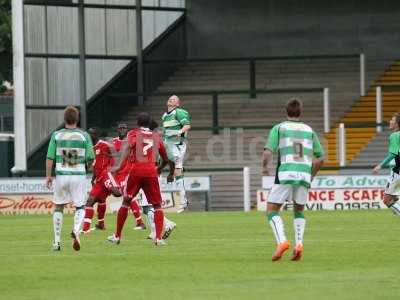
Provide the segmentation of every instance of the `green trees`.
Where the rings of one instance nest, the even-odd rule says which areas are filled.
[[[2,82],[6,80],[12,82],[12,38],[11,31],[12,33],[11,24],[11,0],[0,0],[0,92],[4,91],[6,87],[2,86]]]

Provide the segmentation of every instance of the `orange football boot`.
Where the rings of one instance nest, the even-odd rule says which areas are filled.
[[[289,249],[290,245],[289,241],[285,241],[285,242],[278,244],[275,252],[272,257],[272,261],[276,261],[280,259],[286,250],[287,251]]]
[[[293,253],[291,260],[294,261],[299,261],[301,259],[303,250],[303,245],[301,244],[299,244],[294,248]]]

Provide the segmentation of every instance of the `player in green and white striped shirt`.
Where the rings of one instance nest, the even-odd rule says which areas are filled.
[[[76,127],[79,120],[79,111],[74,107],[71,106],[66,108],[64,114],[65,128],[54,132],[49,143],[46,162],[46,185],[50,190],[53,181],[52,170],[55,162],[55,171],[56,177],[53,200],[55,204],[55,208],[53,216],[54,234],[55,234],[53,249],[57,251],[61,250],[61,232],[63,220],[63,210],[65,205],[72,201],[76,209],[74,219],[74,225],[71,234],[73,241],[73,248],[78,251],[80,248],[79,231],[84,217],[84,207],[87,199],[86,174],[87,167],[91,168],[91,164],[94,159],[93,147],[91,139],[87,132]]]
[[[374,168],[373,172],[377,174],[381,168],[391,164],[391,162],[394,161],[394,165],[392,166],[391,175],[389,181],[385,190],[385,194],[383,200],[386,206],[392,210],[396,215],[400,216],[400,201],[397,200],[400,195],[400,113],[396,113],[390,121],[389,128],[393,131],[389,137],[388,153],[385,159],[379,164]]]
[[[176,183],[179,189],[180,201],[180,206],[177,213],[183,212],[188,207],[188,202],[184,186],[183,163],[187,147],[187,136],[188,132],[191,128],[191,121],[189,113],[180,107],[180,100],[176,95],[172,95],[167,102],[167,112],[163,113],[162,119],[163,139],[168,153],[169,159],[175,163],[175,173]]]
[[[303,250],[303,237],[305,228],[304,207],[307,201],[309,188],[312,180],[322,165],[323,161],[323,150],[317,135],[310,126],[300,121],[300,117],[302,110],[302,103],[297,99],[290,99],[286,106],[287,120],[274,126],[270,131],[267,143],[265,146],[263,156],[263,175],[269,175],[268,166],[272,159],[272,153],[278,153],[278,163],[276,173],[275,182],[268,197],[267,213],[267,217],[277,242],[277,248],[272,258],[273,261],[279,260],[285,251],[289,249],[290,244],[285,235],[283,221],[279,215],[279,211],[285,201],[290,200],[294,202],[294,218],[295,240],[296,245],[293,252],[292,260],[300,260]]]

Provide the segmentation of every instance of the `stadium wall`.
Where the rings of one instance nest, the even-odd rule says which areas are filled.
[[[329,1],[311,0],[292,1],[284,0],[238,0],[234,1],[224,0],[187,0],[188,56],[193,58],[216,57],[226,57],[296,55],[366,53],[368,57],[390,58],[397,57],[400,44],[397,34],[400,30],[399,14],[400,8],[400,0],[384,0],[380,1],[368,0]]]
[[[25,63],[26,105],[79,105],[79,59],[71,57],[54,57],[48,55],[78,55],[78,7],[65,7],[34,5],[24,5],[25,54],[26,53]],[[86,59],[86,79],[87,85],[86,92],[88,100],[102,87],[129,63],[129,59],[118,59],[117,56],[136,56],[136,10],[91,8],[85,8],[85,21],[86,55],[113,55],[116,59]],[[30,154],[52,131],[62,123],[62,110],[41,110],[27,109],[26,113],[27,131],[27,150]],[[143,47],[147,46],[160,35],[180,16],[183,12],[169,11],[143,10]],[[146,6],[185,7],[184,0],[161,1],[153,0],[145,0],[142,5]],[[135,5],[134,1],[114,0],[106,4],[121,5]],[[105,4],[105,1],[90,0],[85,2],[89,4]]]

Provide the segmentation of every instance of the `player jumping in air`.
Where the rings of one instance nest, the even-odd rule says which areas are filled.
[[[373,169],[373,173],[377,174],[381,168],[387,166],[394,158],[395,162],[395,166],[392,168],[390,178],[386,188],[384,197],[383,201],[387,207],[391,209],[396,215],[400,216],[400,204],[398,200],[398,196],[400,195],[400,113],[396,113],[390,121],[389,128],[393,131],[389,137],[388,153],[385,159]]]
[[[283,222],[278,212],[286,200],[292,200],[294,204],[294,218],[295,246],[291,260],[300,260],[303,252],[303,237],[306,224],[303,211],[308,197],[308,192],[313,178],[323,164],[323,150],[317,135],[310,126],[300,121],[300,116],[302,112],[302,103],[296,98],[289,100],[286,106],[287,120],[274,126],[270,131],[267,143],[265,146],[263,156],[263,175],[269,175],[268,166],[272,161],[272,157],[273,153],[278,153],[278,163],[275,178],[275,182],[268,197],[267,212],[267,217],[277,242],[277,247],[275,252],[272,257],[272,261],[279,260],[285,251],[289,250],[290,244],[285,235]]]
[[[165,143],[169,157],[175,164],[175,175],[177,187],[179,188],[180,204],[178,211],[178,213],[183,212],[188,206],[188,201],[184,185],[183,167],[183,163],[187,147],[187,136],[188,132],[191,128],[190,122],[191,122],[189,113],[180,107],[180,100],[176,95],[172,95],[167,102],[167,112],[163,113],[162,119],[163,139]]]
[[[120,123],[117,128],[118,136],[112,139],[112,143],[114,144],[115,149],[117,152],[117,156],[120,156],[120,152],[123,140],[126,138],[128,130],[128,126],[124,123]],[[132,199],[131,204],[131,209],[133,214],[135,218],[136,223],[135,230],[142,230],[146,229],[146,227],[142,219],[140,208],[136,199]]]
[[[55,162],[55,172],[56,176],[54,190],[54,197],[55,209],[53,214],[54,238],[53,250],[58,251],[61,249],[61,232],[63,221],[63,210],[65,205],[72,201],[76,209],[75,212],[73,229],[70,236],[73,240],[73,249],[77,251],[80,250],[80,242],[79,235],[80,229],[84,216],[84,206],[86,202],[86,195],[87,191],[86,182],[86,167],[90,168],[92,162],[94,158],[93,148],[91,139],[88,133],[78,128],[79,114],[78,110],[71,106],[66,108],[64,114],[65,128],[57,131],[53,132],[48,148],[46,163],[46,186],[50,189],[53,181],[52,170]]]
[[[158,175],[162,169],[168,164],[170,165],[170,172],[167,179],[169,182],[173,181],[174,163],[168,160],[167,154],[164,146],[158,134],[149,130],[152,123],[152,117],[147,113],[140,113],[137,119],[137,124],[139,128],[131,130],[128,134],[127,138],[127,142],[122,145],[121,156],[119,160],[111,171],[118,171],[121,167],[123,161],[128,157],[131,168],[126,183],[123,202],[118,212],[116,232],[106,240],[116,244],[120,243],[122,231],[133,196],[134,196],[142,189],[146,197],[154,209],[154,220],[156,232],[156,236],[155,245],[164,245],[165,243],[161,236],[162,234],[164,219],[164,214],[161,205],[162,199],[158,179]],[[156,159],[158,152],[162,159],[162,163],[157,169],[156,164]]]

